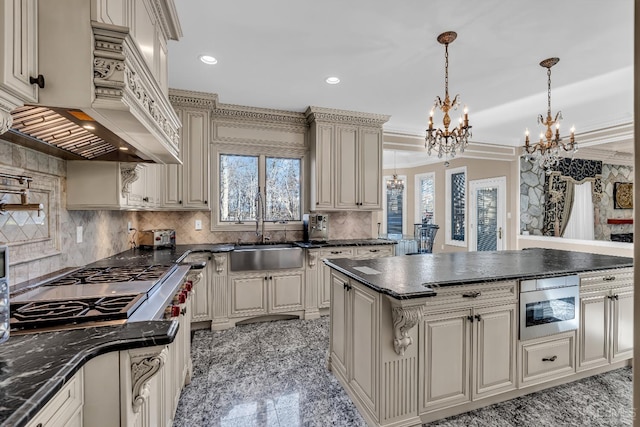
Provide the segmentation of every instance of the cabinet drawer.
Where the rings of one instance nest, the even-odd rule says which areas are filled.
[[[601,290],[622,287],[633,287],[633,268],[624,268],[622,269],[615,269],[598,271],[583,273],[580,274],[580,282],[581,292],[587,292],[595,290]]]
[[[348,258],[353,257],[354,253],[353,248],[347,247],[335,247],[331,248],[323,249],[318,252],[319,256],[319,259],[342,258]]]
[[[520,364],[521,368],[520,377],[520,388],[569,375],[575,373],[575,332],[571,332],[557,335],[553,337],[546,337],[542,339],[532,340],[520,343]]]
[[[394,253],[392,245],[377,245],[379,246],[363,247],[356,247],[355,256],[362,258],[371,258],[380,257],[393,256]]]
[[[506,303],[512,303],[517,301],[517,281],[505,281],[503,282],[490,282],[477,285],[443,286],[435,288],[438,296],[428,298],[425,303],[427,307],[442,308],[449,310],[481,306],[488,304],[494,305]]]
[[[83,371],[81,368],[74,376],[38,413],[27,426],[32,427],[40,426],[45,427],[50,426],[65,425],[75,416],[78,409],[82,407],[83,401]]]

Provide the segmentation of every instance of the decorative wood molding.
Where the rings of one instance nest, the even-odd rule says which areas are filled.
[[[121,195],[124,199],[130,192],[130,187],[132,183],[139,179],[138,164],[134,163],[129,164],[127,163],[121,163],[120,166],[121,181],[122,185],[121,191]]]
[[[167,355],[167,346],[160,353],[154,356],[147,357],[135,362],[131,363],[132,402],[132,408],[134,413],[138,413],[141,407],[149,397],[150,391],[148,386],[148,382],[164,365]]]
[[[218,95],[201,92],[175,89],[169,89],[169,100],[173,107],[178,107],[191,108],[211,110],[215,109],[218,101]]]
[[[212,118],[223,119],[230,119],[246,121],[257,121],[282,124],[298,125],[307,126],[307,121],[304,114],[290,111],[253,107],[228,104],[218,104],[212,113]]]
[[[0,109],[0,134],[7,132],[11,127],[13,123],[13,118],[10,112],[2,109]]]
[[[156,18],[160,25],[160,28],[165,38],[169,40],[179,40],[183,35],[175,5],[173,0],[151,0],[152,9]]]
[[[344,124],[349,124],[381,127],[385,123],[388,121],[391,116],[389,115],[376,114],[325,108],[321,107],[309,106],[304,114],[308,123],[317,122],[328,122]]]
[[[197,285],[201,280],[203,276],[202,271],[196,270],[198,271],[190,272],[187,275],[187,280],[191,281],[193,286]]]
[[[310,268],[312,268],[316,266],[317,260],[317,256],[318,254],[316,252],[308,251],[308,264]]]
[[[216,272],[219,274],[223,273],[225,270],[225,265],[227,257],[226,255],[214,255],[213,257],[215,264],[216,268]]]
[[[412,339],[409,335],[408,332],[422,320],[425,314],[425,306],[421,304],[422,305],[410,306],[398,306],[392,307],[392,316],[394,331],[394,338],[393,342],[395,351],[399,356],[404,356],[405,351],[412,343]]]
[[[92,21],[94,40],[93,60],[95,105],[100,108],[121,109],[123,104],[129,108],[139,121],[143,122],[148,129],[154,132],[157,140],[177,156],[179,144],[179,131],[180,123],[178,117],[147,66],[142,54],[129,33],[129,28]]]

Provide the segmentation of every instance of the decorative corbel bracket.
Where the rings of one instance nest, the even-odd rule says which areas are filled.
[[[315,266],[317,262],[317,254],[316,252],[308,251],[308,264],[310,268],[316,267]]]
[[[227,255],[215,255],[213,256],[216,268],[216,272],[219,274],[223,272],[225,268],[226,256]]]
[[[424,317],[426,308],[424,304],[410,305],[398,304],[396,300],[392,300],[392,318],[394,330],[394,338],[393,343],[395,352],[400,356],[404,356],[405,350],[413,343],[412,339],[409,335],[409,331],[421,321]]]
[[[197,271],[191,272],[190,271],[187,275],[187,280],[191,281],[193,286],[197,285],[199,283],[203,276],[201,271],[195,270]]]
[[[134,413],[138,413],[145,401],[149,398],[150,392],[148,382],[162,367],[164,365],[167,355],[167,346],[158,354],[131,363],[132,400],[132,408]]]
[[[122,186],[121,191],[121,195],[124,199],[130,192],[130,185],[134,182],[139,178],[138,164],[134,163],[129,164],[121,163],[120,166],[121,182]]]

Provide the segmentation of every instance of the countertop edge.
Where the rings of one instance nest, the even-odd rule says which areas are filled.
[[[63,387],[87,362],[98,356],[115,351],[120,351],[138,348],[150,347],[169,344],[173,342],[179,328],[179,322],[173,319],[168,326],[166,333],[158,335],[137,337],[132,339],[116,339],[108,342],[98,343],[94,346],[83,349],[70,358],[68,362],[57,371],[51,375],[51,378],[41,385],[37,391],[6,419],[2,422],[1,426],[21,427],[26,425]],[[133,325],[137,322],[132,322],[127,325]],[[142,323],[152,323],[150,322],[138,322]],[[94,329],[101,329],[101,326]]]

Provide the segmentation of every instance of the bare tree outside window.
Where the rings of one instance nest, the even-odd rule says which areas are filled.
[[[258,156],[229,155],[220,155],[220,221],[232,221],[255,220],[256,216],[254,200],[258,190]]]
[[[274,158],[266,157],[266,221],[299,221],[301,218],[301,193],[300,189],[301,163],[300,159],[290,158]]]

